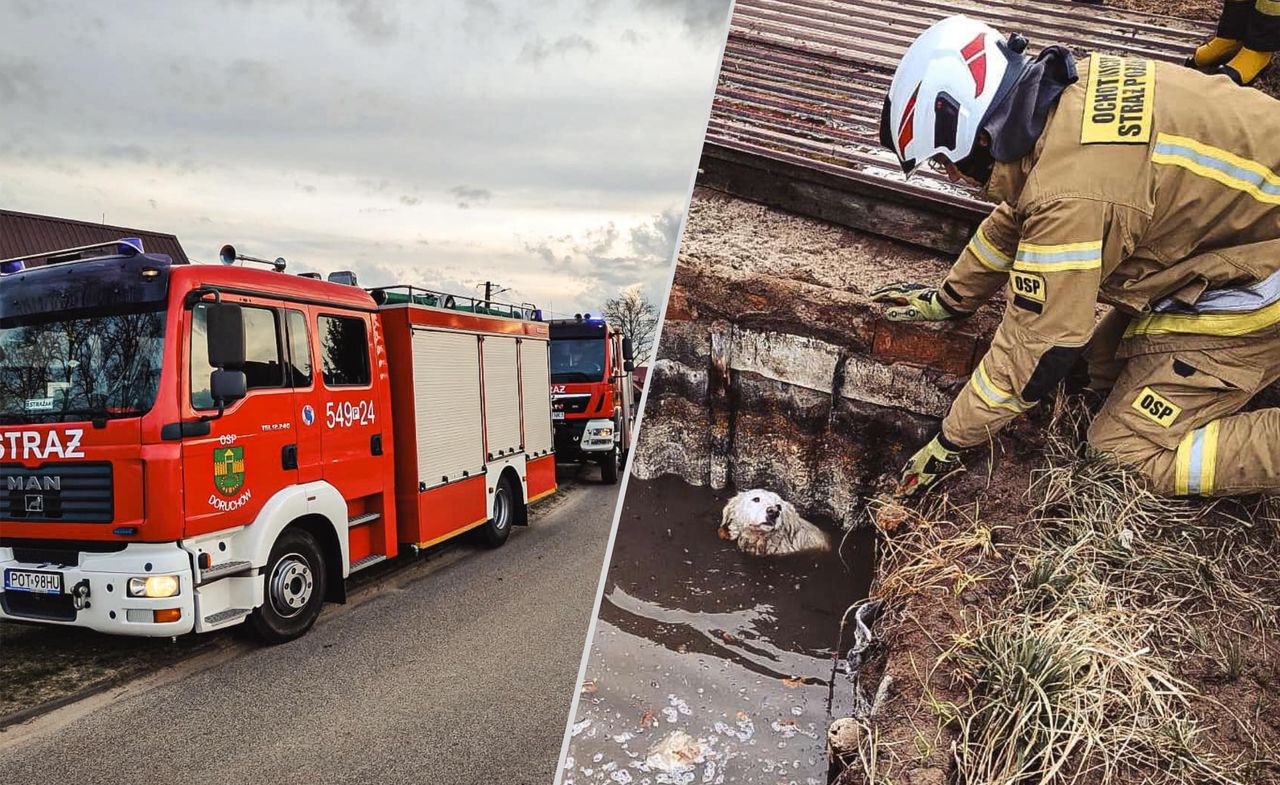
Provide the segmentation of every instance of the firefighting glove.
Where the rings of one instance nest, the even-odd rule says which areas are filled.
[[[936,288],[914,283],[894,283],[871,292],[870,299],[874,302],[890,305],[885,311],[886,318],[893,321],[941,321],[955,318],[959,315],[949,310],[942,303]]]
[[[932,486],[940,479],[961,467],[961,452],[948,443],[940,433],[911,458],[904,470],[895,495],[899,497],[909,497]]]

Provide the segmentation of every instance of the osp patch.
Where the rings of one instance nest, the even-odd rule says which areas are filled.
[[[1132,403],[1133,408],[1149,420],[1164,428],[1168,428],[1175,422],[1182,412],[1182,408],[1157,393],[1149,387],[1144,387]]]
[[[1013,303],[1020,308],[1038,314],[1042,313],[1046,299],[1047,285],[1043,276],[1037,274],[1014,270],[1010,275],[1010,288],[1013,295]]]

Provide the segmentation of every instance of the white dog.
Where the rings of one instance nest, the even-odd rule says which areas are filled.
[[[827,551],[831,549],[831,543],[827,535],[817,526],[801,517],[792,504],[772,492],[756,489],[740,493],[728,502],[724,508],[719,532],[721,539],[734,540],[742,551],[755,555],[782,555],[813,551]]]

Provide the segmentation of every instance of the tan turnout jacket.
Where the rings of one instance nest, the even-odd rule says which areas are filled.
[[[1204,307],[1206,291],[1255,287],[1247,296],[1265,296],[1267,279],[1280,270],[1280,103],[1255,91],[1238,88],[1225,77],[1208,77],[1183,67],[1139,59],[1096,56],[1079,62],[1080,81],[1064,92],[1032,154],[1017,162],[997,165],[987,195],[999,204],[955,264],[942,287],[942,300],[956,311],[971,312],[1007,284],[1008,308],[991,348],[943,422],[943,437],[961,447],[975,446],[1049,393],[1078,359],[1095,328],[1095,304],[1100,300],[1137,317],[1129,326],[1122,352],[1158,351],[1167,346],[1205,350],[1238,346],[1244,335],[1280,325],[1280,304],[1233,310],[1209,317],[1189,312]]]

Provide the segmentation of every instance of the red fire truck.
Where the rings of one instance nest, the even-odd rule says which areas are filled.
[[[632,445],[636,398],[631,376],[634,366],[632,345],[621,330],[587,314],[568,319],[551,321],[551,386],[556,452],[561,462],[588,461],[599,463],[604,483],[615,484]]]
[[[504,543],[512,525],[526,523],[527,506],[557,490],[549,392],[548,326],[533,307],[500,305],[408,287],[362,290],[350,275],[302,276],[241,266],[180,265],[125,240],[0,263],[0,618],[79,626],[112,633],[160,637],[215,630],[247,621],[268,643],[290,640],[309,630],[325,601],[344,601],[347,576],[405,550],[424,548],[473,529],[489,547]],[[238,258],[228,246],[223,261]]]

